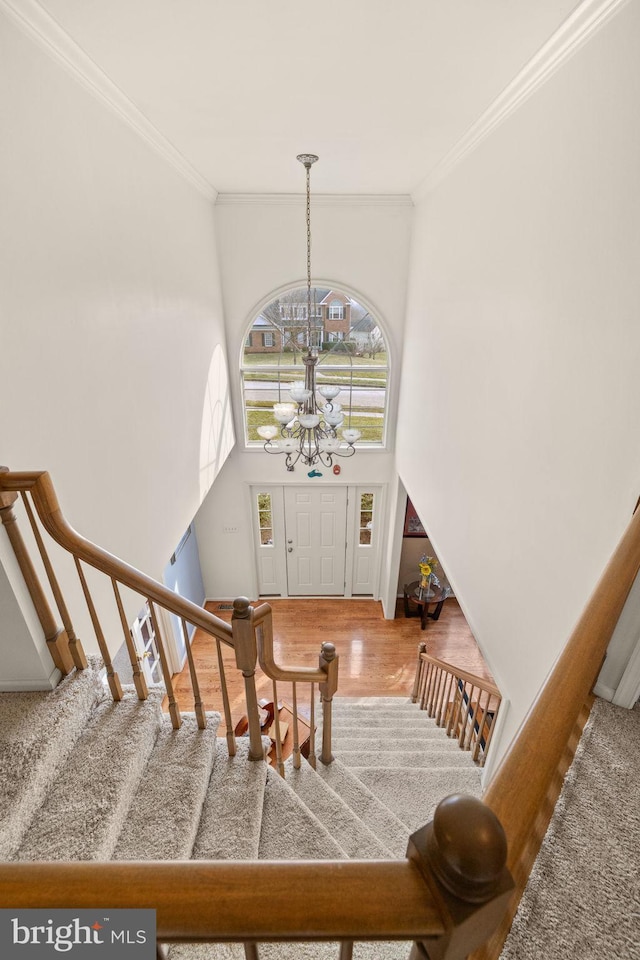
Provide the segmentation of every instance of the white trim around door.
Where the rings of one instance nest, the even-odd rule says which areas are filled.
[[[379,589],[384,491],[383,485],[364,485],[315,484],[251,485],[252,519],[259,595],[264,596],[377,596]]]

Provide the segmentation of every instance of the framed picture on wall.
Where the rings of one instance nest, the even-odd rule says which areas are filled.
[[[410,499],[407,498],[403,535],[405,537],[427,537],[428,535],[421,522]]]

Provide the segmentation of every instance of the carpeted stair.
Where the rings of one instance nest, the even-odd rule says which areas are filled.
[[[94,667],[68,676],[52,693],[0,693],[0,855],[6,860],[171,859],[228,859],[383,858],[404,856],[409,833],[429,820],[438,801],[451,792],[480,793],[480,772],[451,739],[411,703],[401,699],[334,700],[334,763],[295,770],[287,760],[285,781],[263,763],[248,761],[246,739],[239,739],[236,757],[229,758],[225,741],[217,737],[219,714],[208,714],[208,729],[199,731],[193,715],[185,714],[182,728],[175,732],[160,708],[162,691],[154,688],[144,703],[128,688],[121,703],[113,703]],[[640,959],[640,874],[637,863],[640,829],[637,782],[640,765],[640,706],[629,712],[597,699],[504,951],[502,960],[562,960],[566,957]],[[260,960],[328,960],[338,955],[335,944],[261,945]],[[241,960],[245,953],[240,945],[173,945],[170,960]],[[398,960],[407,956],[407,944],[356,944],[355,960]]]
[[[303,759],[301,770],[295,770],[291,758],[286,764],[286,781],[263,762],[249,762],[247,739],[238,740],[236,757],[228,757],[226,741],[217,737],[219,714],[208,714],[208,728],[199,731],[193,715],[184,715],[182,729],[175,731],[161,709],[162,689],[152,689],[148,701],[140,702],[133,689],[127,689],[122,701],[114,704],[94,668],[69,675],[52,694],[0,694],[0,768],[2,772],[0,844],[4,859],[30,860],[147,859],[382,859],[404,856],[410,831],[428,821],[443,795],[458,790],[480,794],[480,771],[432,721],[404,699],[358,700],[336,699],[334,706],[335,761],[328,767],[317,761],[317,772]],[[245,955],[238,945],[184,945],[171,948],[171,960],[225,960]],[[260,957],[299,960],[337,956],[335,944],[261,946]],[[407,944],[358,944],[354,955],[361,960],[390,960],[407,955]]]
[[[450,793],[459,792],[481,796],[481,774],[468,752],[463,751],[426,713],[404,698],[335,698],[332,729],[334,753],[339,759],[328,767],[318,766],[319,774],[351,807],[395,856],[404,856],[408,835],[429,821],[439,801]]]
[[[596,699],[537,859],[500,960],[566,960],[573,957],[582,960],[640,960],[640,868],[637,861],[640,844],[640,805],[638,801],[638,778],[640,774],[640,703],[630,710]]]
[[[139,701],[133,691],[127,691],[122,701],[117,703],[106,697],[99,702],[85,728],[67,757],[23,839],[15,858],[19,860],[106,860],[111,858],[134,796],[138,788],[161,725],[161,691],[151,691],[148,701]]]
[[[7,860],[14,856],[36,812],[42,804],[52,784],[85,726],[98,701],[104,697],[104,689],[94,670],[86,670],[66,677],[53,692],[33,692],[0,694],[0,859]]]

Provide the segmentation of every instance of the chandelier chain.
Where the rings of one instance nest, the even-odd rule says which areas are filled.
[[[307,306],[308,310],[307,319],[307,349],[310,350],[312,341],[311,334],[311,228],[310,205],[310,174],[311,164],[306,165],[306,218],[307,240]]]

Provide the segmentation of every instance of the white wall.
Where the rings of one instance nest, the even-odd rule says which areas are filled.
[[[5,530],[3,527],[0,531],[0,628],[0,659],[2,663],[2,672],[0,676],[0,691],[20,690],[52,690],[60,680],[60,671],[54,667],[38,618]]]
[[[420,515],[427,518],[432,541],[502,691],[512,702],[502,746],[514,733],[578,617],[637,500],[640,469],[637,414],[640,407],[640,276],[638,91],[640,87],[640,3],[629,4],[450,174],[416,211],[397,448],[399,473]],[[415,442],[413,411],[422,409],[421,444]]]
[[[390,393],[390,422],[395,422],[405,310],[407,269],[413,208],[406,198],[369,203],[346,198],[312,200],[312,260],[314,281],[321,285],[334,285],[357,297],[381,319],[387,336],[391,360]],[[237,437],[243,437],[239,368],[240,356],[246,332],[260,305],[275,291],[287,285],[305,282],[306,262],[305,208],[303,199],[221,198],[216,206],[216,221],[229,354],[230,380],[235,404]],[[293,474],[287,473],[282,459],[259,450],[243,451],[239,442],[195,518],[206,594],[211,597],[256,596],[257,587],[252,541],[249,484],[253,483],[312,483],[300,466]],[[394,436],[391,430],[387,451],[359,450],[352,459],[338,461],[343,469],[339,478],[324,470],[323,481],[343,484],[396,483],[393,452]],[[237,533],[224,533],[224,527],[237,527]],[[388,496],[386,525],[390,524]]]
[[[0,16],[0,112],[3,136],[0,170],[4,186],[0,224],[0,404],[0,460],[14,470],[49,469],[66,515],[80,532],[158,578],[170,554],[200,502],[201,428],[210,362],[217,344],[226,353],[211,202],[185,181],[137,135],[4,18]],[[225,439],[214,463],[218,470],[233,440],[228,402],[219,421]]]

